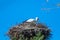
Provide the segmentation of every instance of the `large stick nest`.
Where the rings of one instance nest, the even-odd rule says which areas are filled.
[[[50,29],[46,26],[42,24],[33,22],[28,23],[30,22],[24,22],[24,23],[16,25],[16,26],[11,28],[8,32],[8,34],[11,39],[12,40],[34,40],[34,37],[44,36],[43,37],[41,40],[47,40],[48,36],[49,38],[50,33]],[[39,39],[38,38],[38,40],[39,40]]]

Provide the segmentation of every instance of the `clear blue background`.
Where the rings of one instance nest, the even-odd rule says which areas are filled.
[[[53,34],[51,38],[51,40],[60,40],[60,7],[56,4],[60,3],[60,0],[49,0],[47,3],[46,0],[0,0],[0,40],[9,40],[9,38],[6,34],[7,32],[11,27],[12,26],[13,26],[24,21],[25,20],[31,18],[36,18],[34,17],[38,16],[40,20],[38,20],[42,23],[48,25],[46,26],[50,26],[48,27],[52,30],[52,34]]]

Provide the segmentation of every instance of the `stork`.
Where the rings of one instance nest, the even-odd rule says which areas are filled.
[[[37,22],[39,18],[37,17],[34,19],[29,19],[25,22],[35,22],[33,21]]]

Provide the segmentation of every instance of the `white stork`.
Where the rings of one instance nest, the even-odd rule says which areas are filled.
[[[29,19],[25,22],[33,22],[33,21],[37,22],[38,21],[38,17],[34,18],[36,19]]]

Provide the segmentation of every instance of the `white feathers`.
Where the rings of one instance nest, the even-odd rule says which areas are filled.
[[[29,19],[25,22],[30,22],[34,21],[34,19]]]
[[[34,18],[36,19],[29,19],[25,22],[29,22],[38,21],[38,17]]]
[[[39,18],[37,16],[35,20],[38,21]]]

